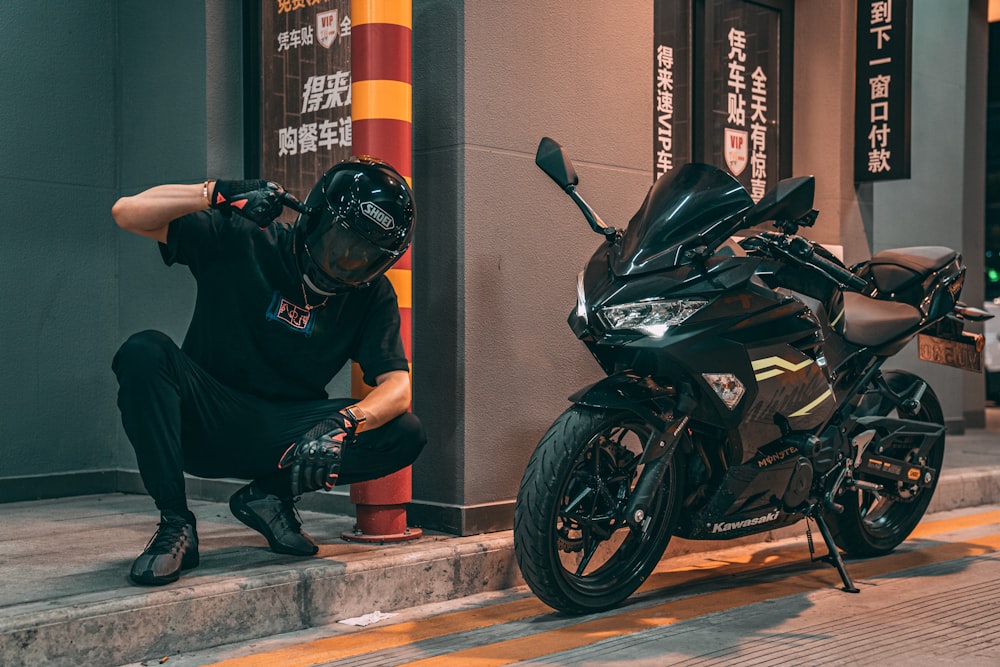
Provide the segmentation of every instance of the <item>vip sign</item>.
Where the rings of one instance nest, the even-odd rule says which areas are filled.
[[[336,40],[341,30],[338,10],[319,12],[316,16],[316,31],[317,41],[325,48],[330,48]]]
[[[748,160],[748,132],[727,127],[723,130],[725,135],[724,142],[724,154],[726,163],[733,175],[739,176],[747,166]]]

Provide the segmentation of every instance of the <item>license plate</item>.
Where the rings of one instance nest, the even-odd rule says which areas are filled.
[[[932,362],[974,372],[982,372],[982,352],[985,342],[984,335],[963,332],[960,339],[956,340],[942,338],[925,334],[918,334],[918,355],[921,360]]]

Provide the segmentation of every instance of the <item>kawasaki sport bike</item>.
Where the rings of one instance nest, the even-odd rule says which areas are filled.
[[[966,323],[991,317],[958,301],[966,273],[959,253],[946,247],[926,246],[884,250],[848,269],[833,253],[797,233],[815,223],[813,176],[783,179],[755,204],[747,190],[728,173],[707,164],[689,164],[657,180],[623,231],[607,225],[578,193],[575,168],[560,145],[546,137],[539,145],[535,163],[573,199],[593,230],[605,238],[577,279],[577,302],[567,320],[572,331],[588,348],[607,377],[570,395],[571,405],[543,435],[528,463],[518,493],[514,518],[514,552],[526,583],[545,604],[569,614],[609,609],[629,597],[654,570],[672,536],[695,540],[730,539],[773,530],[807,519],[818,527],[828,553],[820,558],[837,568],[845,591],[858,592],[840,555],[869,556],[889,553],[909,535],[925,512],[937,484],[945,448],[945,426],[940,401],[928,383],[909,371],[883,369],[883,365],[916,336],[921,359],[980,371],[983,337],[965,331]]]

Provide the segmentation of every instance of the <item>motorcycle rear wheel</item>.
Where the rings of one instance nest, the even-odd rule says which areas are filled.
[[[939,477],[945,449],[945,440],[943,436],[930,450],[925,464],[937,470],[938,474],[930,487],[910,489],[900,483],[895,493],[882,495],[860,490],[849,491],[838,499],[845,509],[841,514],[828,513],[827,517],[835,543],[849,555],[865,557],[883,555],[890,552],[906,539],[922,518],[932,498]],[[895,407],[889,399],[872,390],[866,393],[857,412],[863,416],[896,416],[940,425],[944,425],[943,412],[937,397],[928,385],[923,395],[918,412],[914,415],[897,415]],[[902,371],[888,371],[882,374],[890,388],[898,394],[907,392],[914,383],[922,381],[918,376]],[[915,452],[888,450],[885,455],[915,462]]]
[[[631,412],[605,410],[576,405],[566,410],[547,431],[533,453],[521,482],[514,514],[514,546],[516,558],[526,583],[542,601],[557,610],[572,614],[590,613],[612,608],[630,596],[652,572],[665,550],[677,522],[682,496],[682,458],[676,451],[667,465],[663,480],[650,502],[646,520],[638,530],[631,529],[625,521],[625,508],[644,467],[640,460],[641,450],[652,434],[651,427]]]

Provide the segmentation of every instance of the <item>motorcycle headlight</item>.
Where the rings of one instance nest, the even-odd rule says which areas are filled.
[[[588,321],[584,285],[584,272],[582,271],[578,274],[577,285],[577,298],[578,298],[576,310],[576,314],[586,322]]]
[[[657,300],[636,302],[601,308],[600,314],[611,328],[633,330],[655,337],[663,336],[668,328],[682,323],[709,302],[703,299],[679,299],[677,300]]]

